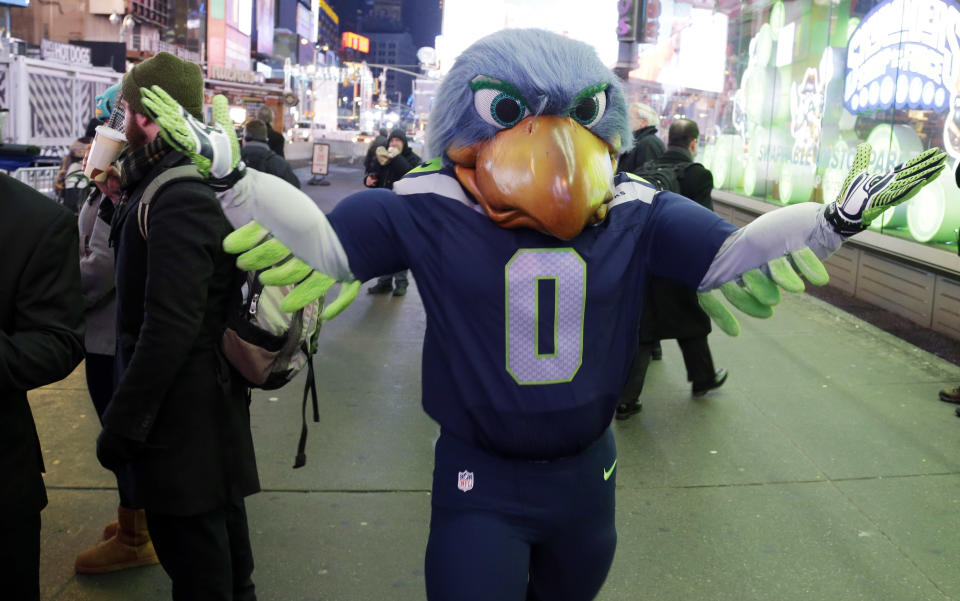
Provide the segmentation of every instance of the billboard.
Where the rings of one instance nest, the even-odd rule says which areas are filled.
[[[960,74],[957,58],[960,54],[960,11],[956,2],[940,0],[887,0],[878,4],[867,14],[849,39],[847,53],[843,98],[844,106],[853,114],[894,107],[898,109],[909,108],[943,112],[947,110],[954,84]]]
[[[690,4],[665,3],[660,19],[666,32],[676,32],[653,39],[647,39],[647,44],[641,47],[637,68],[629,76],[649,81],[655,81],[668,88],[684,87],[719,93],[724,85],[727,37],[729,22],[728,16],[721,12],[707,9],[693,8]]]
[[[364,54],[369,53],[370,47],[369,38],[357,34],[352,32],[343,32],[341,36],[341,49],[352,49]]]
[[[226,22],[225,17],[226,7],[225,0],[209,0],[209,10],[207,22],[207,62],[209,66],[225,66],[226,48]]]
[[[318,22],[314,17],[314,13],[304,5],[297,3],[296,10],[296,34],[311,41],[311,43],[315,42],[315,32]]]
[[[207,23],[212,23],[216,7],[217,14],[223,16],[211,29],[215,28],[219,36],[217,43],[217,63],[208,56],[208,64],[212,66],[224,66],[232,69],[249,70],[251,62],[250,53],[250,35],[252,31],[252,13],[253,7],[252,0],[210,0],[210,18]],[[208,55],[212,47],[211,37],[212,32],[208,30]]]
[[[274,10],[274,0],[257,0],[256,5],[256,46],[257,52],[266,55],[272,55],[275,23]]]
[[[226,32],[224,59],[224,66],[231,69],[246,70],[250,70],[251,66],[250,45],[250,37],[242,33],[233,27],[226,26]]]

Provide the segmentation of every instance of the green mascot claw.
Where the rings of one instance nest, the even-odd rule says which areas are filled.
[[[314,271],[302,281],[284,298],[280,305],[282,310],[289,312],[293,312],[305,306],[314,300],[323,296],[336,281],[334,278],[318,272]]]
[[[246,271],[262,271],[258,278],[264,285],[273,286],[295,285],[293,289],[281,302],[281,309],[288,312],[294,312],[322,297],[337,282],[334,278],[314,270],[307,264],[292,256],[288,248],[274,238],[270,238],[266,229],[253,220],[229,234],[223,241],[223,247],[228,253],[240,255],[237,260],[237,266]],[[321,320],[328,321],[341,313],[356,297],[360,281],[342,282],[338,298],[321,311]]]
[[[264,285],[271,286],[278,286],[291,285],[304,280],[313,270],[310,266],[296,258],[293,258],[280,265],[265,271],[260,274],[259,279]]]
[[[766,265],[769,276],[762,269],[754,269],[743,274],[736,280],[728,282],[720,286],[721,292],[734,307],[751,316],[759,318],[767,318],[773,315],[773,307],[781,301],[781,296],[778,286],[789,292],[804,292],[805,285],[799,274],[815,285],[825,285],[829,279],[826,269],[818,257],[808,248],[804,248],[788,255],[771,260]],[[699,293],[700,304],[704,311],[720,329],[729,335],[736,336],[740,331],[739,323],[723,303],[714,295],[707,293]]]
[[[720,286],[720,290],[728,301],[735,307],[741,311],[753,317],[760,318],[770,318],[773,314],[773,310],[771,306],[764,304],[749,293],[746,289],[736,282],[728,282]]]
[[[807,246],[790,254],[793,263],[804,277],[812,284],[816,286],[821,286],[826,285],[829,281],[829,276],[824,265],[812,250]]]
[[[274,237],[264,242],[240,255],[237,260],[237,267],[245,271],[255,271],[275,265],[286,258],[290,256],[290,250]]]
[[[336,317],[348,306],[354,301],[360,288],[361,284],[359,281],[355,280],[351,282],[346,282],[341,285],[340,293],[336,299],[321,312],[321,321],[328,321]]]
[[[803,281],[797,274],[787,257],[780,257],[767,263],[772,277],[775,282],[786,291],[794,293],[802,292],[806,289]]]
[[[730,336],[735,337],[740,334],[740,327],[739,323],[735,317],[717,297],[711,293],[698,293],[698,300],[701,307],[704,311],[720,329]]]
[[[239,254],[244,252],[253,248],[268,236],[269,232],[254,220],[238,228],[226,236],[222,244],[225,251],[230,254]]]
[[[751,296],[758,300],[761,304],[772,307],[778,304],[781,300],[781,296],[778,288],[775,282],[758,269],[754,269],[745,273],[741,276],[744,286]]]

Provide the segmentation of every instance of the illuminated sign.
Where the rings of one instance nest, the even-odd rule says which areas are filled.
[[[362,53],[369,53],[369,38],[364,37],[352,32],[342,32],[342,42],[341,47],[344,49],[351,49],[356,50]]]
[[[960,73],[960,6],[953,0],[886,0],[873,8],[864,18],[852,35],[848,44],[846,73],[842,102],[851,113],[890,108],[918,108],[942,112],[947,110],[952,90]]]
[[[77,65],[86,66],[91,66],[91,50],[90,48],[68,44],[59,43],[43,38],[41,41],[41,59]]]
[[[319,7],[335,24],[339,25],[339,18],[335,11],[323,0],[319,0]]]
[[[262,73],[246,70],[241,70],[218,66],[207,66],[208,78],[221,81],[234,82],[252,84],[263,83],[265,77]]]
[[[314,30],[316,24],[316,20],[313,12],[307,7],[298,3],[296,7],[296,33],[300,36],[309,40],[315,41]]]
[[[618,23],[616,31],[619,41],[630,42],[638,41],[638,24],[642,19],[642,14],[641,5],[645,0],[618,0],[617,4],[618,16]],[[639,39],[643,41],[643,36],[640,34]]]

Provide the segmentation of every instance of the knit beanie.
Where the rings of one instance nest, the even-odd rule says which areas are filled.
[[[134,66],[123,78],[122,89],[123,98],[132,110],[143,115],[148,115],[141,101],[140,88],[157,85],[178,101],[191,115],[202,120],[202,111],[204,84],[200,67],[194,63],[183,60],[168,52],[159,52],[154,56]]]

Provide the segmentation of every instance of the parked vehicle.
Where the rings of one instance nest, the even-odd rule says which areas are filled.
[[[312,126],[311,122],[303,121],[304,122],[299,122],[289,129],[287,133],[287,141],[291,143],[297,141],[307,141],[311,140]]]

